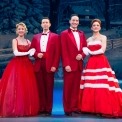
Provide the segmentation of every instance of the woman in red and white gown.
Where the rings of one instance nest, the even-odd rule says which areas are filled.
[[[0,81],[0,116],[3,117],[9,117],[26,116],[30,116],[37,115],[39,111],[39,98],[37,86],[35,77],[32,63],[28,56],[29,55],[33,55],[35,51],[34,49],[30,49],[30,41],[24,38],[24,36],[27,30],[26,26],[24,23],[20,23],[16,25],[16,32],[18,35],[19,36],[15,39],[13,39],[12,44],[13,51],[15,56],[14,57],[8,64],[4,72],[1,80]]]
[[[99,33],[99,32],[101,28],[101,21],[98,19],[94,19],[91,24],[92,24],[92,27],[91,28],[93,32],[93,36],[87,39],[87,47],[83,48],[83,50],[86,55],[90,54],[88,61],[81,77],[80,90],[80,98],[79,107],[82,112],[92,113],[94,114],[98,114],[102,116],[111,117],[122,117],[122,91],[120,87],[119,86],[118,80],[116,79],[114,71],[113,72],[105,55],[104,54],[106,47],[106,43],[107,39],[106,36],[103,35]]]

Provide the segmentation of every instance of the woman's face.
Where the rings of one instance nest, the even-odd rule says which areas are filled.
[[[100,26],[99,22],[94,22],[92,25],[91,30],[94,32],[99,32],[101,30],[101,26]]]
[[[24,36],[26,32],[25,26],[24,28],[22,25],[19,25],[17,28],[16,33],[20,36]]]

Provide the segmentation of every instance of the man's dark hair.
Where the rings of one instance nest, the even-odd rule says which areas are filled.
[[[41,23],[43,19],[48,19],[49,21],[50,23],[50,21],[49,17],[42,17],[41,21]]]
[[[73,14],[70,16],[70,20],[73,16],[77,16],[79,18],[78,14]]]

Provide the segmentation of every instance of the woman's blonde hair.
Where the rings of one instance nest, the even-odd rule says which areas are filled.
[[[16,31],[17,33],[17,29],[19,25],[23,26],[25,29],[25,30],[27,34],[28,30],[25,24],[26,23],[21,22],[17,24],[16,25]]]

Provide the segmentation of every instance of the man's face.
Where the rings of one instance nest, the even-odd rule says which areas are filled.
[[[51,25],[49,20],[47,19],[43,19],[41,25],[41,27],[45,30],[49,30],[49,29]]]
[[[75,16],[72,16],[70,22],[69,20],[70,26],[70,27],[75,28],[77,28],[79,24],[79,17]]]

